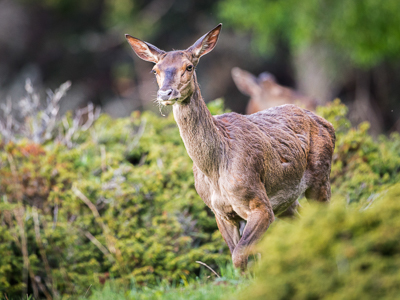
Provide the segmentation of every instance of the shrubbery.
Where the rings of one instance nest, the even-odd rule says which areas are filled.
[[[90,107],[74,116],[68,115],[60,120],[54,111],[39,110],[36,106],[36,113],[26,116],[22,126],[16,126],[14,135],[10,126],[8,134],[0,137],[0,291],[10,297],[30,293],[43,296],[58,295],[83,295],[90,285],[101,285],[110,278],[124,284],[133,280],[139,285],[152,284],[158,280],[172,281],[197,276],[200,266],[194,262],[200,260],[212,266],[230,261],[229,252],[217,228],[214,217],[196,193],[192,171],[192,163],[185,150],[172,114],[164,118],[148,112],[144,113],[135,112],[128,118],[114,120],[105,115],[99,115]],[[367,125],[363,124],[356,129],[351,128],[345,116],[347,111],[344,105],[336,102],[318,111],[337,127],[337,143],[332,171],[332,190],[335,198],[343,198],[359,207],[367,207],[375,200],[377,193],[399,180],[400,158],[400,137],[396,133],[389,138],[380,137],[378,144],[367,134]],[[222,113],[223,102],[219,100],[209,106],[213,113]],[[49,103],[57,109],[56,97],[62,97],[62,90],[50,95]]]
[[[41,144],[25,138],[26,133],[14,137],[14,141],[0,142],[0,248],[0,291],[10,297],[25,294],[83,295],[90,285],[98,285],[110,278],[128,285],[132,279],[138,284],[154,284],[156,280],[177,280],[197,274],[201,266],[194,261],[199,260],[213,266],[230,260],[229,252],[218,231],[214,218],[195,191],[191,160],[187,155],[172,115],[162,118],[152,113],[134,113],[128,118],[114,120],[104,114],[89,128],[73,125],[80,121],[69,115],[53,129],[53,139],[43,139]],[[30,125],[36,118],[42,118],[42,111],[26,120]],[[66,143],[68,128],[76,127]],[[214,103],[214,110],[221,110],[221,103]]]
[[[333,160],[331,175],[332,190],[333,198],[345,198],[348,204],[353,203],[359,206],[367,206],[374,198],[376,193],[387,188],[391,185],[400,181],[400,134],[397,132],[392,133],[389,137],[382,135],[375,139],[368,134],[369,124],[365,122],[360,124],[357,128],[352,128],[349,121],[346,117],[347,111],[347,107],[341,103],[338,99],[324,107],[319,107],[317,113],[324,117],[332,123],[336,131],[336,145]]]
[[[279,222],[269,231],[262,243],[258,247],[264,256],[256,273],[256,281],[240,299],[350,299],[399,299],[400,295],[400,217],[400,184],[396,184],[375,198],[372,204],[368,209],[362,210],[347,208],[342,201],[335,201],[331,206],[319,205],[313,205],[304,211],[303,217],[294,223]]]

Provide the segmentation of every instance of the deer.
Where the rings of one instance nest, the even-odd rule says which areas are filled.
[[[318,102],[315,99],[305,96],[290,88],[278,84],[274,76],[267,72],[263,72],[257,77],[245,70],[236,67],[231,70],[232,79],[239,91],[243,94],[251,97],[246,108],[246,114],[252,114],[265,109],[284,104],[298,104],[310,110],[315,111]]]
[[[195,70],[201,57],[213,50],[217,43],[222,25],[220,24],[201,37],[191,46],[185,50],[163,51],[151,44],[126,34],[127,40],[138,57],[154,64],[152,71],[155,75],[158,84],[157,101],[163,106],[172,106],[172,112],[188,155],[192,159],[196,191],[215,216],[216,222],[220,232],[230,250],[234,267],[244,271],[247,267],[249,255],[253,253],[255,245],[277,216],[295,216],[298,203],[297,199],[304,194],[306,198],[322,202],[329,202],[331,193],[329,177],[335,141],[335,131],[330,123],[312,112],[293,105],[281,105],[249,115],[243,115],[232,112],[213,117],[202,98]],[[246,224],[241,235],[239,225],[244,220]]]

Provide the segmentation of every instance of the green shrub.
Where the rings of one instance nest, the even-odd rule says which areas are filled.
[[[277,222],[266,235],[264,240],[258,247],[262,253],[263,258],[256,272],[256,282],[242,295],[241,299],[358,299],[400,299],[400,217],[400,184],[396,184],[378,196],[367,210],[348,209],[341,201],[337,201],[330,206],[320,205],[312,205],[305,210],[302,218],[292,223],[282,222]]]
[[[230,261],[229,251],[218,231],[213,215],[196,193],[192,171],[192,163],[185,150],[172,114],[163,119],[153,113],[134,113],[128,118],[114,120],[104,114],[87,130],[77,130],[70,140],[71,149],[61,141],[45,140],[41,145],[23,137],[0,145],[0,248],[5,255],[0,256],[0,291],[11,297],[27,292],[41,294],[83,295],[90,285],[96,286],[110,278],[122,284],[129,284],[133,278],[140,285],[154,284],[158,280],[174,281],[187,277],[195,277],[201,266],[195,262],[199,260],[213,266]],[[74,119],[70,115],[65,121],[72,123]],[[222,109],[220,104],[214,104],[216,110]]]
[[[400,181],[400,134],[396,132],[387,137],[382,135],[375,139],[368,134],[369,124],[365,122],[361,124],[356,128],[351,128],[350,123],[346,117],[347,111],[347,107],[341,103],[338,99],[324,107],[319,107],[317,113],[324,117],[332,123],[336,131],[336,145],[333,158],[331,177],[332,190],[333,198],[337,197],[346,199],[347,203],[353,203],[359,206],[366,206],[374,197],[376,193],[395,183]]]

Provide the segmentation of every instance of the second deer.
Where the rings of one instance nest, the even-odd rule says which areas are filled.
[[[332,125],[324,119],[311,112],[292,105],[279,106],[250,115],[242,115],[235,113],[228,113],[218,116],[212,116],[201,96],[195,70],[201,56],[210,52],[216,45],[221,29],[220,23],[218,26],[200,38],[189,49],[166,52],[148,43],[128,35],[127,39],[136,54],[141,58],[155,64],[153,68],[159,87],[157,98],[162,105],[172,105],[174,117],[177,123],[186,149],[193,162],[196,190],[207,206],[214,212],[219,229],[231,252],[234,266],[242,269],[246,268],[249,254],[253,245],[259,240],[276,216],[294,214],[299,196],[303,194],[309,199],[325,202],[330,200],[330,184],[329,180],[332,156],[335,142],[335,134]],[[241,236],[239,230],[239,225],[242,220],[248,221]]]
[[[244,94],[251,97],[246,108],[246,114],[250,114],[279,105],[288,104],[297,104],[309,110],[315,111],[317,103],[314,99],[304,96],[289,88],[278,84],[273,75],[267,72],[263,72],[257,77],[245,70],[236,67],[231,70],[232,77],[238,89]]]

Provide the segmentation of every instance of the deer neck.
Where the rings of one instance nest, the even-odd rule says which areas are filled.
[[[174,117],[179,127],[180,133],[189,156],[190,156],[194,163],[206,176],[211,177],[217,176],[222,150],[222,145],[221,138],[216,125],[215,121],[202,98],[195,74],[194,74],[195,90],[189,98],[181,104],[175,104],[173,107],[173,111]]]

